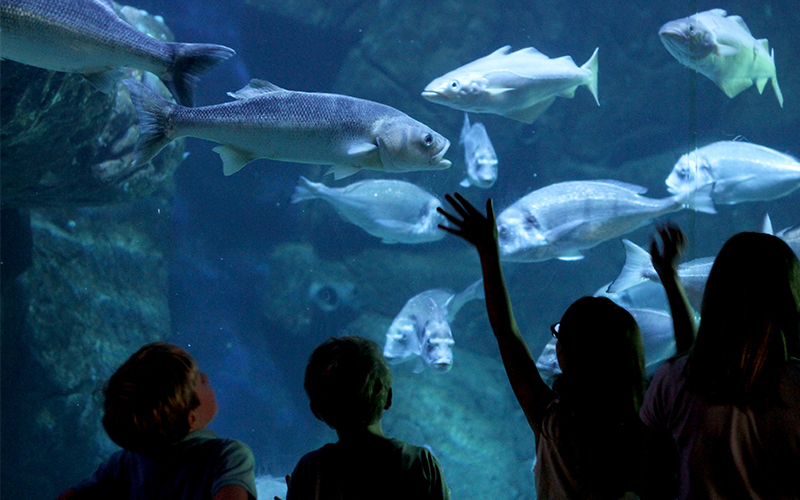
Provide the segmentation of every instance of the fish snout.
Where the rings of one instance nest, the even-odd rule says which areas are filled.
[[[445,373],[449,371],[452,367],[452,359],[448,360],[438,360],[429,364],[430,369],[437,373]]]

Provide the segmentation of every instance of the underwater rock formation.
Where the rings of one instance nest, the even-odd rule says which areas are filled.
[[[145,197],[170,181],[184,154],[183,141],[168,145],[162,154],[147,164],[131,166],[131,156],[138,133],[135,112],[125,87],[117,84],[116,90],[108,94],[98,91],[80,75],[49,71],[6,60],[0,62],[0,123],[0,161],[3,175],[0,182],[3,207],[83,206],[132,201]],[[137,28],[159,39],[172,40],[173,36],[163,22],[136,9],[124,6],[120,12]],[[170,93],[157,78],[137,70],[125,69],[126,77],[143,80],[169,99]]]

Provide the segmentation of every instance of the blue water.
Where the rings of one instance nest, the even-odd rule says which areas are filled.
[[[389,104],[412,115],[450,139],[451,170],[392,176],[414,182],[440,197],[459,189],[480,208],[490,195],[498,212],[532,190],[563,180],[614,179],[646,186],[650,197],[668,196],[663,181],[680,155],[696,146],[739,137],[800,157],[800,79],[793,63],[800,59],[800,13],[789,0],[764,3],[653,2],[649,4],[588,2],[482,2],[471,4],[411,1],[421,32],[369,29],[405,12],[397,2],[386,2],[364,23],[343,29],[314,26],[238,2],[219,0],[140,0],[132,5],[163,16],[179,41],[215,42],[235,48],[237,56],[202,77],[194,103],[199,106],[222,102],[254,77],[294,90],[342,93]],[[259,160],[227,178],[211,142],[187,139],[188,157],[175,173],[169,291],[172,330],[167,339],[188,348],[215,387],[221,411],[211,426],[218,434],[246,441],[255,452],[258,473],[281,477],[290,472],[301,455],[336,437],[309,412],[301,383],[306,360],[313,347],[328,337],[352,332],[356,325],[370,324],[385,327],[411,296],[430,288],[462,289],[480,276],[475,252],[453,237],[423,245],[387,245],[340,219],[325,202],[288,203],[299,175],[334,185],[319,167]],[[497,498],[535,498],[530,460],[535,456],[533,439],[504,380],[497,350],[480,301],[468,305],[453,326],[456,348],[454,368],[447,375],[413,374],[409,365],[395,365],[397,407],[387,412],[384,422],[386,433],[431,448],[440,458],[455,498],[471,498],[475,492],[495,492]],[[491,190],[458,187],[464,175],[463,150],[458,144],[462,112],[423,101],[419,94],[429,80],[509,43],[514,50],[532,45],[552,58],[570,54],[579,66],[600,46],[599,108],[585,88],[578,88],[574,99],[560,99],[531,126],[493,115],[471,115],[471,121],[485,123],[499,158],[499,178]],[[753,87],[730,100],[713,83],[676,62],[658,41],[657,32],[662,23],[718,6],[743,17],[756,37],[771,40],[786,108],[780,109],[769,84],[761,96]],[[535,356],[550,337],[547,329],[576,298],[591,294],[615,278],[625,258],[620,241],[609,241],[587,251],[585,260],[505,265],[518,322]],[[382,258],[400,260],[395,277],[359,275],[371,287],[356,307],[324,313],[309,305],[308,324],[294,332],[268,312],[276,310],[274,251],[285,243],[309,243],[319,258],[360,269],[359,258],[376,267]],[[714,255],[726,239],[740,230],[757,230],[768,211],[777,230],[800,223],[800,190],[780,200],[720,207],[717,215],[682,212],[669,217],[683,226],[692,242],[686,259]],[[419,418],[429,425],[409,424],[411,414],[440,406],[414,407],[403,394],[467,400],[453,416],[444,410]],[[393,71],[380,54],[406,53],[408,79],[393,87],[359,79],[365,74]],[[79,470],[64,474],[57,467],[42,472],[53,489],[62,489],[82,478]],[[342,74],[361,53],[370,61],[357,78]],[[427,60],[448,52],[463,55],[431,71]],[[625,236],[643,246],[652,232],[652,225]],[[491,395],[469,372],[492,374]],[[382,175],[366,170],[336,186]],[[500,8],[525,12],[512,22],[504,21]],[[488,475],[500,455],[513,465]],[[424,274],[410,263],[419,257],[430,266]],[[371,329],[372,337],[379,341],[386,330]],[[366,34],[373,37],[377,55],[371,53]],[[443,26],[438,37],[429,27]],[[509,411],[505,422],[498,407]]]

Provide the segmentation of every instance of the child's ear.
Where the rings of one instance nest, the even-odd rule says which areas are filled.
[[[191,409],[188,415],[189,432],[190,431],[191,432],[195,429],[195,425],[197,421],[197,415],[195,409]]]
[[[384,410],[388,410],[391,407],[392,403],[392,397],[393,395],[392,388],[390,388],[388,394],[386,403],[384,407]]]

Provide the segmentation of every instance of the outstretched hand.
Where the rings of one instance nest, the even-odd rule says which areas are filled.
[[[440,207],[436,210],[441,214],[455,227],[451,227],[439,224],[439,228],[462,238],[476,247],[480,253],[492,248],[496,248],[497,242],[497,230],[493,206],[491,198],[487,199],[486,204],[487,217],[483,215],[461,195],[457,192],[452,196],[446,193],[445,198],[462,220]]]
[[[651,238],[650,249],[651,261],[659,276],[662,277],[676,274],[679,261],[686,244],[686,237],[682,230],[675,223],[668,223],[657,227],[658,240],[655,236]],[[658,239],[662,240],[659,246]]]

